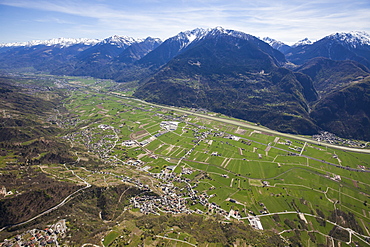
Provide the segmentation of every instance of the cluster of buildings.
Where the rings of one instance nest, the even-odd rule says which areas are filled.
[[[162,212],[175,214],[184,213],[192,213],[186,206],[186,199],[183,198],[175,193],[174,189],[172,184],[163,184],[159,187],[161,187],[163,194],[158,196],[139,196],[133,197],[130,201],[134,207],[139,208],[142,213],[147,214],[159,214],[158,211]]]
[[[22,234],[18,235],[11,239],[5,239],[0,245],[2,247],[16,247],[25,246],[29,247],[50,246],[59,246],[58,241],[59,240],[65,237],[65,234],[67,230],[66,223],[64,219],[59,221],[55,224],[42,230],[36,229],[28,230]]]
[[[167,130],[168,131],[173,131],[177,130],[179,122],[171,121],[164,121],[160,123],[160,127]]]
[[[236,211],[231,213],[221,208],[220,206],[213,202],[209,202],[209,199],[215,195],[208,195],[205,193],[200,193],[194,189],[198,186],[196,184],[192,186],[189,183],[191,179],[182,177],[182,175],[194,173],[192,169],[183,167],[181,174],[177,174],[166,168],[159,173],[151,173],[152,176],[162,181],[162,183],[156,186],[160,188],[163,194],[158,196],[136,196],[131,199],[131,203],[135,208],[139,208],[142,213],[147,214],[159,214],[159,212],[171,213],[175,214],[184,213],[188,214],[193,213],[203,214],[204,212],[199,209],[192,210],[187,207],[187,205],[194,205],[198,203],[206,208],[209,212],[221,215],[228,219],[232,217],[238,219],[242,216]],[[173,185],[174,181],[176,183],[182,183],[186,185],[180,188]]]
[[[116,144],[118,140],[118,136],[113,126],[112,126],[102,124],[97,127],[103,130],[113,130],[114,134],[106,135],[101,136],[98,141],[94,140],[93,129],[86,128],[69,134],[63,137],[63,138],[68,140],[72,143],[77,143],[77,142],[81,143],[85,145],[89,152],[93,152],[97,154],[102,158],[106,158],[109,152],[113,149]]]
[[[247,218],[249,222],[252,227],[258,230],[263,230],[263,226],[262,225],[259,217],[254,216],[250,216]]]
[[[315,140],[319,142],[324,142],[328,143],[333,144],[347,145],[351,147],[363,147],[363,149],[366,145],[367,144],[363,144],[357,141],[350,140],[344,139],[341,138],[332,133],[325,131],[320,131],[318,135],[314,135],[313,138]]]
[[[143,196],[139,196],[133,197],[130,199],[130,203],[136,208],[139,208],[142,213],[147,214],[155,214],[159,215],[158,210],[158,206],[160,203],[160,199],[156,196],[149,196],[145,195]]]
[[[150,175],[158,179],[162,180],[162,184],[155,185],[160,188],[162,192],[162,194],[158,196],[137,196],[132,198],[131,201],[134,207],[139,208],[142,213],[149,214],[149,213],[158,214],[158,211],[163,212],[176,214],[183,213],[191,213],[193,212],[186,207],[186,200],[183,196],[187,195],[190,198],[192,194],[183,193],[179,192],[185,188],[181,189],[175,186],[172,182],[173,181],[181,183],[182,182],[188,184],[189,179],[180,177],[170,169],[166,168],[159,173],[151,173]],[[187,190],[193,192],[191,188]]]

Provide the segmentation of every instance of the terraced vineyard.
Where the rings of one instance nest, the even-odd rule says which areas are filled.
[[[61,130],[58,138],[68,144],[75,158],[74,162],[35,165],[44,173],[61,181],[107,189],[125,185],[127,188],[112,192],[104,203],[111,205],[101,208],[96,220],[108,226],[93,236],[96,245],[115,246],[144,244],[149,245],[182,246],[216,244],[252,244],[267,246],[288,245],[319,246],[333,243],[338,246],[369,245],[370,237],[369,231],[370,217],[369,203],[370,185],[369,180],[370,157],[366,148],[355,150],[360,152],[354,152],[317,142],[310,137],[296,136],[279,133],[251,123],[228,118],[219,114],[192,109],[178,109],[173,107],[154,105],[130,97],[130,91],[123,92],[122,84],[118,87],[113,81],[97,81],[93,79],[64,78],[61,88],[68,88],[63,104],[67,113],[56,112],[52,119]],[[213,239],[196,234],[192,228],[187,225],[187,221],[196,223],[202,230],[213,221],[218,223],[223,232]],[[246,227],[245,234],[233,235],[233,239],[221,239],[222,234],[227,233],[226,226],[231,223],[240,231]],[[141,192],[135,193],[125,194],[131,187]],[[71,225],[79,225],[70,219]],[[59,208],[52,213],[58,215]],[[247,237],[254,234],[257,238]],[[178,219],[184,220],[181,225]]]

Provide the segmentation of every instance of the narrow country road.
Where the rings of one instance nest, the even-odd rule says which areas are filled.
[[[175,241],[181,242],[192,246],[196,247],[197,245],[190,243],[186,241],[181,240],[173,238],[166,237],[158,235],[156,235],[156,237],[165,239]]]

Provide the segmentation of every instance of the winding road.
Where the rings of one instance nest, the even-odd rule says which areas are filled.
[[[67,170],[71,171],[76,177],[83,181],[86,185],[85,187],[81,188],[67,196],[64,200],[55,206],[33,217],[28,220],[17,224],[11,225],[6,226],[0,229],[0,232],[10,227],[14,227],[23,225],[28,223],[38,218],[55,210],[66,204],[73,196],[79,192],[88,188],[91,187],[91,184],[90,184],[76,174],[75,174],[73,170],[69,170],[66,166],[67,165],[63,164]]]

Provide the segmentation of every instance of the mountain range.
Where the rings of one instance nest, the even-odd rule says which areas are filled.
[[[4,71],[42,71],[55,74],[89,76],[112,79],[122,82],[135,82],[137,87],[134,96],[153,102],[170,105],[202,108],[258,123],[279,131],[302,134],[314,134],[321,130],[330,131],[342,137],[370,140],[370,79],[370,36],[363,32],[338,33],[327,36],[315,42],[304,39],[291,46],[267,37],[262,39],[242,32],[217,27],[210,29],[197,29],[182,32],[164,41],[156,38],[137,39],[121,36],[113,36],[102,40],[74,39],[56,39],[44,41],[0,45],[0,68]]]

